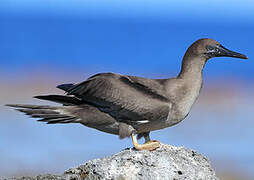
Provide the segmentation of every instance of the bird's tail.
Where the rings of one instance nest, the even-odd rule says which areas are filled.
[[[74,115],[71,110],[76,107],[72,106],[50,106],[38,105],[34,105],[14,104],[7,104],[6,106],[14,107],[15,109],[16,110],[24,113],[34,118],[41,118],[37,121],[46,122],[48,123],[46,124],[68,123],[78,123],[80,119]]]

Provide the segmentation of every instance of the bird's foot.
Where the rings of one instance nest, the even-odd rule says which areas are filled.
[[[152,151],[160,147],[160,142],[156,140],[152,140],[150,141],[149,141],[141,145],[142,147],[143,145],[143,149],[147,150]]]
[[[150,140],[152,141],[149,141],[143,144],[137,144],[139,143],[135,144],[134,143],[134,147],[138,150],[147,150],[152,151],[158,148],[159,146],[160,148],[160,142],[155,140]]]
[[[135,148],[135,149],[140,150],[147,150],[152,151],[158,148],[159,146],[160,148],[160,142],[156,140],[152,140],[147,142],[143,144],[139,144],[137,140],[135,135],[132,135],[132,141]]]

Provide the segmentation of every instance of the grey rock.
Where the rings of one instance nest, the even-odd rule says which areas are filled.
[[[138,151],[134,149],[126,149],[116,154],[109,157],[91,160],[84,164],[78,167],[70,169],[64,172],[64,174],[60,176],[56,175],[48,175],[33,177],[12,178],[14,179],[25,180],[25,179],[32,180],[59,179],[74,180],[105,180],[109,179],[116,180],[159,180],[163,179],[168,180],[218,180],[207,158],[196,152],[182,147],[176,147],[169,145],[163,145],[162,143],[161,147],[154,151]]]
[[[56,175],[46,174],[44,175],[40,175],[32,177],[19,177],[15,178],[17,177],[9,178],[0,178],[2,180],[62,180],[65,178],[62,176]]]

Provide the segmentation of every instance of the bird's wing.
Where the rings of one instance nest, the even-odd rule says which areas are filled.
[[[66,91],[68,95],[73,95],[95,106],[104,112],[108,113],[116,119],[120,121],[139,121],[145,122],[145,120],[151,121],[160,119],[167,116],[169,110],[168,105],[169,101],[163,94],[163,80],[148,79],[131,76],[125,76],[117,74],[109,73],[101,73],[91,77],[85,81],[75,85]]]

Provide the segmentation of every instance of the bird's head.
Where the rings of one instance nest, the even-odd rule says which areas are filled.
[[[200,39],[195,42],[191,45],[190,49],[192,52],[192,54],[196,54],[195,55],[204,57],[207,60],[214,57],[232,57],[236,58],[247,59],[247,56],[244,55],[230,50],[224,47],[219,43],[216,41],[215,40],[206,38],[207,39]]]

